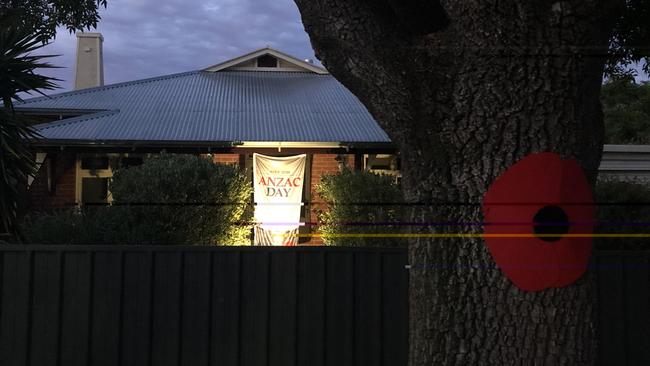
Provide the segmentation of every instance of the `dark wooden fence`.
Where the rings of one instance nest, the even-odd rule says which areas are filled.
[[[406,255],[404,251],[387,249],[287,248],[124,247],[1,246],[0,365],[70,366],[77,365],[223,365],[406,365],[408,342],[408,315]]]
[[[650,365],[650,252],[614,252],[598,252],[594,262],[598,278],[598,292],[600,339],[600,360],[602,365],[632,366],[643,365]]]
[[[278,248],[78,246],[0,246],[0,366],[142,365],[400,365],[406,365],[408,346],[408,274],[404,267],[408,259],[404,250],[333,248]],[[601,365],[650,365],[650,252],[599,252],[594,262],[598,277],[598,292]]]

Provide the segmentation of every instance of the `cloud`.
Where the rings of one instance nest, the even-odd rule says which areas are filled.
[[[268,45],[301,59],[314,58],[314,53],[302,25],[297,7],[292,0],[205,0],[189,2],[185,0],[109,0],[107,9],[101,11],[102,18],[96,30],[104,35],[104,71],[106,84],[194,70],[209,66]],[[51,62],[65,68],[53,70],[42,70],[47,74],[63,80],[60,84],[63,90],[72,89],[76,46],[76,36],[60,29],[54,42],[44,48],[43,53],[62,55]]]

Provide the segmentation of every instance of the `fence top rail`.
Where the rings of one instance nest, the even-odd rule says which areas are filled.
[[[0,244],[0,252],[46,251],[57,252],[98,252],[115,251],[138,252],[176,252],[180,251],[187,252],[254,252],[258,251],[267,252],[364,252],[407,253],[408,249],[404,247],[358,247],[336,246],[294,246],[290,247],[278,246],[235,246],[191,245],[84,245],[77,244],[71,245],[37,244]],[[650,250],[594,250],[594,256],[599,258],[608,257],[625,257],[650,258]]]
[[[180,251],[187,252],[254,252],[258,251],[267,252],[370,252],[403,253],[407,253],[407,248],[373,247],[346,247],[324,246],[301,246],[285,247],[263,246],[226,246],[156,245],[62,245],[36,244],[6,244],[0,246],[0,252],[48,251],[57,252],[95,252],[116,251],[139,252],[176,252]]]
[[[650,250],[596,250],[595,253],[598,257],[634,257],[645,258],[650,257]]]

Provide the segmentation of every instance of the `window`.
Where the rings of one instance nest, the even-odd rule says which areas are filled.
[[[108,202],[108,182],[109,178],[82,178],[82,202],[85,204],[104,204]]]
[[[401,166],[400,160],[398,155],[388,154],[366,154],[364,157],[364,169],[375,173],[391,175],[395,177],[395,182],[399,184],[401,180],[401,174],[400,172]]]
[[[101,157],[92,156],[88,157],[83,157],[81,160],[81,169],[88,170],[101,170],[109,168],[109,161],[108,157]]]
[[[399,164],[400,166],[399,158],[397,155],[387,154],[369,154],[365,156],[365,167],[367,170],[378,171],[386,170],[389,171],[400,170]]]
[[[142,164],[143,160],[143,155],[123,154],[83,154],[77,157],[77,165],[76,200],[78,204],[87,205],[109,204],[112,200],[109,184],[115,170],[122,168],[128,168]]]
[[[257,66],[260,67],[273,68],[277,68],[278,66],[278,62],[277,58],[274,57],[269,55],[264,55],[257,58]]]

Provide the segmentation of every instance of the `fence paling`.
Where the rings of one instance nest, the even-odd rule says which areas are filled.
[[[286,365],[380,364],[389,365],[406,365],[408,333],[406,251],[392,249],[288,248],[266,248],[79,246],[0,246],[0,365],[11,365]]]
[[[408,285],[407,252],[403,249],[305,247],[283,248],[263,247],[85,246],[0,246],[0,365],[320,365],[406,365],[408,346]],[[602,365],[650,365],[650,252],[601,251],[595,253],[592,267],[598,279],[600,358]]]

